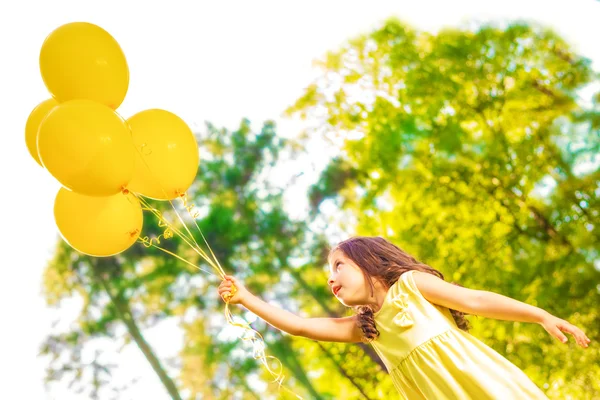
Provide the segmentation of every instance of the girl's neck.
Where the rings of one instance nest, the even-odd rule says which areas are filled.
[[[384,285],[380,282],[374,282],[374,289],[366,304],[370,306],[376,313],[380,310],[383,305],[385,299],[388,292],[389,288],[384,287]]]

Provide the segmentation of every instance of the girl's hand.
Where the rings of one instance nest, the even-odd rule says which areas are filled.
[[[581,347],[586,348],[591,341],[582,330],[566,321],[549,314],[540,322],[540,323],[549,334],[555,337],[565,344],[567,341],[567,337],[562,332],[572,334],[576,341]]]
[[[224,280],[221,283],[218,289],[219,294],[226,303],[235,304],[242,304],[249,293],[245,288],[241,282],[237,279],[231,276],[226,275]]]

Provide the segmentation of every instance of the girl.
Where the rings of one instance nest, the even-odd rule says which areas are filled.
[[[544,394],[520,369],[489,347],[468,333],[468,325],[463,313],[505,320],[539,323],[550,334],[564,343],[568,340],[562,332],[570,333],[581,347],[587,348],[590,341],[581,330],[541,309],[492,292],[468,289],[445,282],[440,272],[418,261],[393,244],[380,237],[355,237],[339,243],[329,254],[330,274],[328,283],[334,296],[343,304],[356,310],[356,315],[344,318],[303,318],[268,304],[246,290],[238,280],[229,276],[220,285],[218,291],[224,300],[233,304],[240,304],[276,328],[291,334],[321,341],[348,342],[367,341],[372,345],[385,364],[399,393],[406,399],[478,399],[547,399]]]

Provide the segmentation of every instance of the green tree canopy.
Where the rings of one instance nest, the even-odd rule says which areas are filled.
[[[252,356],[252,348],[240,341],[228,326],[223,314],[224,305],[215,292],[219,278],[194,269],[153,247],[147,248],[139,244],[115,257],[100,259],[81,256],[62,241],[45,275],[45,294],[49,303],[61,308],[71,299],[83,298],[83,306],[75,324],[48,337],[42,352],[51,357],[47,380],[68,382],[74,390],[91,397],[102,398],[108,393],[121,393],[124,388],[116,386],[111,378],[118,370],[118,356],[113,355],[110,362],[100,353],[90,359],[84,355],[98,348],[107,353],[108,349],[126,346],[132,340],[142,351],[171,398],[197,398],[230,399],[237,396],[255,399],[270,393],[274,398],[289,393],[268,382],[273,379]],[[225,271],[240,277],[251,290],[269,300],[302,314],[340,316],[345,312],[340,305],[332,305],[324,271],[324,240],[306,230],[305,222],[290,220],[283,207],[283,189],[272,185],[269,176],[283,153],[288,158],[297,146],[277,136],[273,123],[266,123],[259,132],[252,131],[249,121],[243,121],[238,130],[230,131],[209,125],[206,132],[198,137],[202,159],[190,201],[200,213],[198,224]],[[392,386],[374,352],[367,346],[318,343],[282,334],[259,320],[251,325],[265,337],[267,354],[277,357],[284,366],[284,386],[306,398],[333,399],[343,392],[347,397],[382,398],[377,394]],[[165,323],[181,327],[183,345],[178,356],[170,361],[160,356],[160,343],[151,343],[144,337],[147,330]],[[177,236],[167,240],[162,239],[159,245],[210,271],[210,267]],[[155,238],[163,232],[154,216],[147,212],[143,233]],[[177,220],[168,204],[152,202],[171,221]],[[234,309],[234,316],[251,317]],[[195,226],[188,220],[188,226],[195,232]]]
[[[598,306],[600,302],[600,285],[598,217],[600,185],[597,154],[599,140],[597,102],[590,103],[581,98],[582,91],[598,80],[588,60],[575,54],[564,40],[548,29],[520,23],[504,27],[484,26],[476,31],[446,30],[434,35],[416,31],[393,19],[373,32],[351,40],[339,50],[330,52],[320,64],[323,74],[288,111],[313,122],[312,132],[341,138],[340,155],[330,163],[309,193],[315,214],[324,201],[333,201],[357,221],[354,233],[386,236],[408,251],[443,272],[450,279],[469,287],[495,291],[541,307],[582,327],[598,342]],[[596,345],[585,351],[556,344],[541,327],[471,318],[475,334],[526,371],[553,398],[591,398],[600,395],[600,353]]]

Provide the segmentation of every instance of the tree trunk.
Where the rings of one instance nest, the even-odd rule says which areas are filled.
[[[356,387],[365,399],[370,400],[372,399],[363,391],[363,389],[347,371],[333,356],[327,348],[320,343],[318,341],[317,343],[321,349],[326,355],[336,366],[339,372],[352,383],[354,387]]]
[[[181,397],[173,380],[168,375],[150,346],[143,336],[132,316],[127,299],[123,297],[122,293],[114,294],[111,289],[106,279],[102,276],[102,272],[97,269],[100,264],[92,265],[96,278],[103,287],[110,298],[120,318],[126,326],[129,333],[140,349],[148,361],[173,400],[181,400]]]
[[[310,381],[301,363],[296,357],[294,352],[289,351],[290,343],[290,338],[280,335],[278,340],[272,342],[270,347],[274,354],[282,363],[286,367],[293,373],[294,378],[298,380],[307,390],[310,393],[311,399],[323,400],[323,397],[319,394]],[[286,386],[285,380],[282,386]]]

